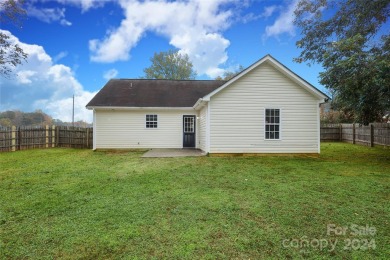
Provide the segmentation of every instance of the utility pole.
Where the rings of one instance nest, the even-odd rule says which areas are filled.
[[[73,102],[72,115],[72,125],[74,128],[74,94],[73,96]]]

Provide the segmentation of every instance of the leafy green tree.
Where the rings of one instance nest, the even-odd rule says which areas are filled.
[[[244,70],[244,67],[241,65],[239,65],[238,69],[234,71],[225,71],[222,77],[220,76],[217,77],[216,80],[229,80],[234,77],[242,71]]]
[[[155,53],[153,57],[150,59],[153,64],[149,67],[144,69],[145,74],[144,78],[151,79],[165,79],[182,80],[195,79],[196,75],[197,75],[193,68],[193,65],[190,60],[187,54],[181,54],[177,51],[170,50],[166,52]]]
[[[12,73],[13,69],[27,59],[27,55],[20,46],[11,42],[10,38],[7,34],[0,32],[0,75],[4,77],[9,77]],[[7,0],[3,1],[0,1],[0,24],[7,23],[13,24],[18,27],[21,27],[21,20],[26,14],[26,13],[22,6],[24,1]]]
[[[297,62],[320,63],[325,70],[319,76],[321,84],[334,93],[333,105],[340,110],[353,112],[355,121],[365,124],[378,120],[383,116],[384,111],[390,109],[390,38],[388,29],[384,28],[390,15],[390,2],[386,0],[342,0],[338,1],[326,0],[302,0],[298,3],[295,13],[295,24],[302,30],[302,38],[295,43],[302,49],[300,56],[294,59]]]
[[[28,112],[28,113],[20,111],[8,111],[0,112],[0,126],[8,126],[12,125],[17,126],[24,126],[45,125],[49,125],[53,123],[53,121],[52,117],[45,113],[41,110],[37,110],[34,112]]]
[[[12,121],[8,118],[0,118],[0,127],[8,127],[12,126]]]

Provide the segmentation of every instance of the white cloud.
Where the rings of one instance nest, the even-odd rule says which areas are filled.
[[[118,0],[27,0],[29,1],[24,1],[28,4],[33,4],[38,2],[45,3],[56,2],[63,5],[69,5],[77,7],[81,9],[83,13],[91,9],[103,7],[106,3],[111,2],[118,2]],[[0,0],[1,3],[2,0]]]
[[[61,52],[57,54],[57,55],[52,58],[53,62],[56,63],[60,60],[64,58],[68,55],[68,52],[64,51]]]
[[[104,4],[108,2],[112,2],[114,0],[58,0],[56,1],[62,4],[70,4],[81,8],[83,12],[85,12],[92,8],[96,8],[104,6]],[[49,1],[51,0],[47,0]]]
[[[66,9],[64,8],[37,8],[30,4],[28,5],[27,6],[27,14],[32,17],[34,17],[41,21],[48,23],[59,22],[61,25],[66,26],[70,26],[73,24],[72,23],[66,20],[65,17],[65,13]]]
[[[37,73],[35,71],[27,70],[23,70],[25,71],[20,71],[18,75],[18,77],[17,79],[20,84],[28,84],[32,83],[32,79],[29,78],[33,76]]]
[[[45,99],[34,101],[34,106],[38,108],[44,107],[43,111],[51,115],[54,119],[59,119],[65,122],[72,122],[73,97],[71,95],[70,97],[54,100]],[[97,93],[93,93],[85,91],[80,95],[75,95],[75,121],[83,120],[87,122],[92,122],[92,112],[86,109],[85,106],[94,96]]]
[[[277,37],[282,34],[288,34],[291,36],[295,36],[295,28],[293,22],[295,17],[294,14],[294,10],[295,10],[298,3],[298,0],[293,0],[287,7],[284,11],[282,11],[278,17],[272,25],[268,26],[266,26],[265,31],[263,35],[263,39],[266,39],[270,37]]]
[[[277,10],[278,6],[274,5],[270,6],[266,7],[265,6],[264,11],[261,15],[262,17],[267,18],[269,17]]]
[[[135,47],[145,33],[149,31],[162,35],[168,38],[171,45],[179,49],[181,53],[188,54],[195,68],[199,75],[205,74],[211,77],[214,77],[224,71],[219,66],[223,65],[228,58],[226,50],[230,42],[222,36],[221,32],[230,27],[230,21],[233,16],[234,12],[231,7],[229,10],[220,8],[225,4],[230,3],[240,3],[236,0],[217,0],[211,1],[193,0],[173,2],[168,0],[151,1],[121,0],[119,2],[125,13],[125,18],[121,23],[119,27],[114,30],[109,31],[104,39],[94,39],[89,42],[89,46],[91,53],[91,60],[97,62],[112,62],[129,59],[131,49]]]
[[[118,71],[115,69],[111,69],[109,70],[104,72],[103,77],[104,79],[109,80],[116,77],[118,75]]]
[[[37,109],[41,109],[55,118],[65,121],[71,121],[72,111],[72,107],[70,101],[74,93],[75,97],[75,121],[84,120],[90,122],[92,121],[92,113],[85,108],[86,103],[96,94],[85,90],[73,75],[73,71],[68,67],[62,64],[54,64],[53,60],[45,51],[42,46],[26,44],[21,42],[8,31],[0,30],[0,32],[10,36],[10,41],[20,46],[28,55],[27,62],[17,67],[15,72],[17,74],[16,78],[10,79],[0,78],[0,110],[18,109],[25,111],[32,111]]]
[[[64,26],[71,26],[72,24],[72,23],[64,19],[61,19],[60,24]]]
[[[270,17],[278,8],[278,6],[274,5],[266,7],[265,7],[263,12],[259,14],[252,13],[248,13],[243,16],[239,16],[238,21],[240,21],[245,24],[250,22],[255,21],[262,18],[268,19],[266,18]]]

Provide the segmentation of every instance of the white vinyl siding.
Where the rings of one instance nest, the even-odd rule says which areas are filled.
[[[318,153],[318,117],[317,108],[319,100],[306,90],[291,80],[267,62],[265,62],[212,97],[209,104],[210,112],[210,153]],[[265,108],[279,108],[283,114],[281,118],[282,132],[281,140],[265,140]]]
[[[198,126],[199,132],[198,137],[199,135],[198,144],[199,148],[204,151],[206,151],[206,133],[207,115],[207,105],[200,110],[199,115]]]
[[[96,149],[116,149],[139,148],[183,148],[183,115],[196,115],[195,111],[193,112],[186,110],[149,111],[119,110],[96,110],[95,116],[96,142]],[[147,115],[158,115],[158,128],[146,128],[145,121]]]

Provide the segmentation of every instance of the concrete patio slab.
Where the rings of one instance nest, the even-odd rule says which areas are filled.
[[[144,154],[141,156],[144,158],[154,158],[173,157],[189,157],[204,156],[207,154],[206,153],[198,149],[170,149],[166,148],[168,149],[152,149],[148,151]]]

